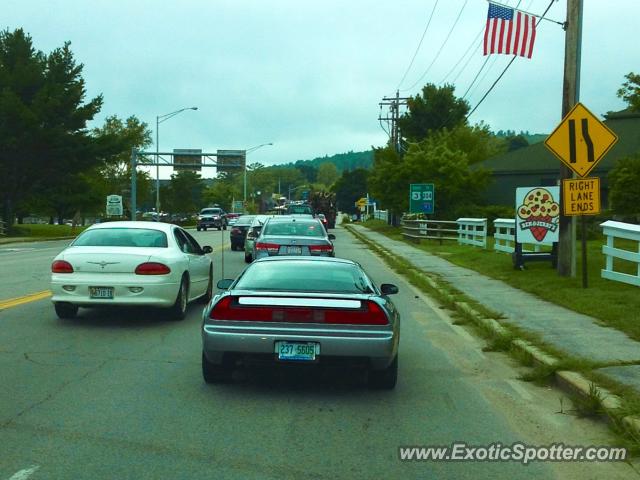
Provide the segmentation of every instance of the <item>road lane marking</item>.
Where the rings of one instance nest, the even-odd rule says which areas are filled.
[[[0,310],[13,307],[24,304],[47,298],[52,296],[52,292],[48,290],[44,291],[27,295],[11,299],[0,301]]]
[[[17,472],[8,479],[10,480],[25,480],[27,479],[40,468],[39,466],[35,465],[25,469],[21,470]]]

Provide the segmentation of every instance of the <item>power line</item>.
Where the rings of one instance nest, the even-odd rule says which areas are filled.
[[[477,109],[482,103],[504,75],[509,68],[513,63],[517,57],[515,54],[514,56],[488,90],[476,105],[466,117],[467,120]],[[556,0],[552,0],[542,15],[538,19],[536,23],[536,28],[539,23],[543,20],[546,14],[549,10],[555,1]]]
[[[480,36],[484,30],[485,27],[483,26],[478,33],[465,52],[451,69],[445,76],[441,81],[440,84],[443,84],[445,81],[453,72],[467,55],[471,50],[473,46],[478,40]]]
[[[457,16],[455,21],[445,39],[431,63],[417,81],[412,84],[411,86],[401,91],[408,91],[412,89],[419,83],[420,83],[427,74],[431,68],[442,52],[444,48],[460,18],[469,0],[465,0],[465,1]]]
[[[412,66],[419,51],[426,34],[431,22],[436,8],[439,0],[436,0],[430,15],[426,26],[413,56],[405,72],[396,89],[400,88]]]

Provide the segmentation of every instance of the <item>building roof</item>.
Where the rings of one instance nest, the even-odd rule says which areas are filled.
[[[475,165],[491,170],[496,174],[519,174],[537,172],[557,172],[562,164],[546,147],[543,141],[530,146],[492,157]],[[609,112],[605,117],[604,123],[618,136],[619,140],[613,148],[605,155],[592,172],[593,176],[600,172],[608,172],[614,165],[617,160],[640,152],[640,112],[632,112],[630,108],[619,112]]]

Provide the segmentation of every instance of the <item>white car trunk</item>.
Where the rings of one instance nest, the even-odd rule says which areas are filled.
[[[73,247],[64,253],[64,260],[68,261],[73,267],[75,272],[83,273],[134,273],[136,267],[142,263],[149,261],[152,256],[149,250],[160,250],[155,248],[123,247]]]

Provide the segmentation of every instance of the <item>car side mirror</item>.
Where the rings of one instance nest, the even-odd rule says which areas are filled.
[[[221,290],[226,290],[233,284],[234,280],[235,279],[222,279],[217,282],[217,288]]]
[[[335,240],[335,238],[336,238],[334,234],[328,234],[329,241],[330,240]]]
[[[381,284],[380,289],[382,294],[385,295],[398,294],[399,290],[397,286],[393,284]]]
[[[209,254],[213,252],[213,248],[210,246],[203,246],[202,249],[203,254]]]

